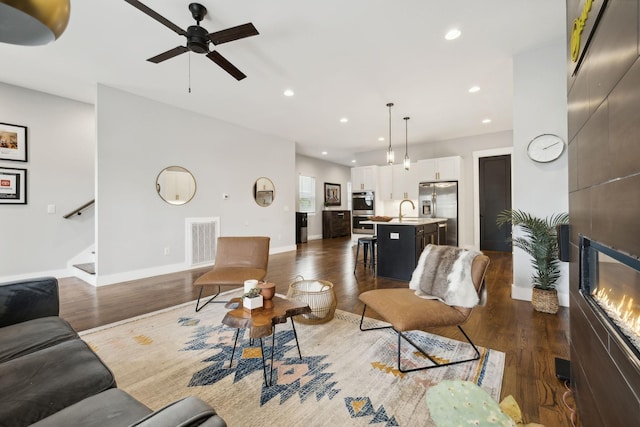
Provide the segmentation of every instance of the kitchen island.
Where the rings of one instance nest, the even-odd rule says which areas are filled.
[[[446,218],[413,218],[393,219],[387,222],[365,221],[361,223],[374,224],[377,238],[377,276],[404,281],[409,281],[424,247],[429,244],[437,244],[441,242],[446,242]]]

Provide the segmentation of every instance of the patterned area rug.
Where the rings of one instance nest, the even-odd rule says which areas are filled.
[[[82,336],[113,371],[119,386],[154,410],[187,395],[196,395],[211,404],[230,426],[418,426],[432,426],[425,400],[426,389],[446,379],[472,380],[499,401],[504,365],[504,353],[480,347],[481,359],[474,362],[405,374],[396,370],[397,335],[389,329],[361,332],[359,326],[360,316],[337,310],[334,319],[324,324],[306,325],[297,322],[296,327],[303,360],[298,357],[291,322],[277,326],[273,386],[266,387],[259,340],[250,341],[247,333],[239,339],[231,368],[229,363],[236,330],[220,324],[225,312],[224,304],[210,304],[198,313],[194,311],[195,303],[189,303],[158,312],[84,332]],[[425,333],[414,333],[411,337],[427,348],[430,355],[445,361],[470,355],[474,352],[469,344]],[[431,363],[410,346],[403,343],[404,358],[403,367]],[[271,337],[264,338],[264,353],[270,357]],[[368,319],[365,326],[383,325],[376,320]]]

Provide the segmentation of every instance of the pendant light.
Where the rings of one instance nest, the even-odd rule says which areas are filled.
[[[404,165],[404,169],[408,171],[410,168],[410,159],[408,155],[408,121],[411,117],[404,117],[405,123],[405,136],[406,134],[405,141],[405,150]]]
[[[59,38],[64,31],[68,23],[70,14],[70,0],[0,0],[0,42],[30,46],[43,45],[54,41]]]
[[[389,141],[386,159],[389,165],[393,164],[394,160],[394,155],[391,144],[391,107],[395,104],[391,103],[388,103],[387,106],[389,110]]]

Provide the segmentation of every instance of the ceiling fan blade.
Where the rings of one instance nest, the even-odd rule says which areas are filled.
[[[125,1],[138,9],[149,16],[161,23],[175,32],[180,35],[187,35],[186,31],[182,29],[172,22],[162,16],[150,8],[139,1],[135,0],[125,0]]]
[[[184,46],[179,46],[174,48],[155,56],[151,58],[147,59],[147,61],[152,62],[156,64],[174,57],[190,50]]]
[[[223,30],[211,33],[208,36],[215,46],[216,45],[252,36],[260,34],[252,23],[245,24]]]
[[[213,51],[205,55],[210,59],[226,71],[238,81],[246,78],[246,75],[242,72],[219,53],[217,51]]]

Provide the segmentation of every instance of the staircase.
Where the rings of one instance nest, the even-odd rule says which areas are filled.
[[[96,287],[97,283],[95,256],[95,245],[92,245],[71,259],[67,264],[67,266],[72,276],[77,277],[90,284]]]
[[[89,263],[75,264],[72,266],[87,273],[91,275],[95,275],[96,271],[95,270],[95,262],[91,262]]]

